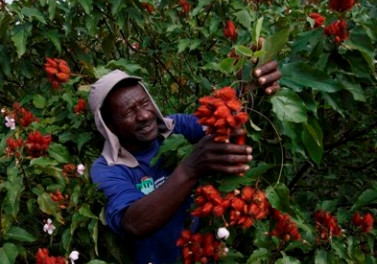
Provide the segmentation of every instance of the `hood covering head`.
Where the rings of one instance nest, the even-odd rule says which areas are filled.
[[[118,83],[127,79],[133,80],[137,80],[140,85],[142,86],[152,102],[156,110],[156,113],[159,125],[159,134],[166,138],[172,131],[174,126],[173,120],[168,118],[164,118],[156,104],[146,88],[142,82],[142,78],[135,76],[131,76],[124,72],[119,70],[115,70],[99,78],[98,81],[91,85],[91,88],[89,96],[89,104],[95,120],[96,126],[99,131],[104,137],[105,141],[102,153],[108,165],[122,164],[130,167],[134,167],[138,166],[138,162],[132,154],[122,147],[116,135],[112,133],[105,123],[103,119],[102,120],[101,109],[102,105],[106,97],[109,93]]]

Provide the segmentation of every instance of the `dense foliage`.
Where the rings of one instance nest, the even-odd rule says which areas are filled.
[[[91,162],[100,154],[103,142],[95,127],[86,102],[90,84],[112,69],[118,68],[143,78],[165,114],[197,111],[199,99],[210,94],[214,88],[229,86],[243,91],[244,110],[249,113],[246,143],[252,145],[254,158],[247,173],[242,176],[209,175],[194,193],[193,214],[202,218],[201,234],[183,233],[178,245],[182,247],[185,263],[205,262],[211,259],[226,263],[377,263],[376,231],[373,227],[377,201],[377,124],[376,119],[377,89],[377,4],[375,0],[344,1],[262,0],[164,0],[100,1],[15,0],[11,5],[0,0],[0,103],[3,120],[0,145],[0,263],[62,263],[79,258],[75,263],[130,263],[120,239],[109,230],[104,221],[105,199],[91,182],[89,171]],[[256,58],[262,63],[275,58],[283,75],[280,91],[272,96],[266,96],[260,88],[247,85],[254,78],[251,74]],[[184,158],[191,149],[181,137],[172,137],[167,140],[160,154],[169,158],[169,162]],[[261,50],[249,48],[264,36],[265,42]]]

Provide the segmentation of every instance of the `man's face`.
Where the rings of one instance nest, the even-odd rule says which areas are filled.
[[[112,114],[111,119],[111,123],[109,127],[112,132],[117,135],[123,147],[130,151],[139,151],[144,149],[150,145],[155,140],[158,135],[158,128],[155,108],[152,103],[149,97],[141,85],[137,84],[129,87],[120,88],[109,94],[108,103],[109,101],[110,110]]]

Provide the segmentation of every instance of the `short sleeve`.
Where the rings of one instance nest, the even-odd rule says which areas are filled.
[[[112,230],[120,235],[124,235],[124,233],[121,222],[122,217],[124,210],[134,202],[144,196],[144,194],[136,188],[132,180],[133,178],[132,172],[124,166],[120,165],[108,166],[103,157],[99,157],[93,164],[91,168],[91,177],[94,184],[96,184],[98,189],[104,193],[107,199],[106,212],[106,222]]]
[[[172,118],[175,122],[173,133],[177,134],[181,134],[185,136],[191,143],[195,143],[199,141],[205,134],[204,129],[203,131],[203,126],[198,123],[198,119],[193,115],[187,114],[174,114],[167,117]]]

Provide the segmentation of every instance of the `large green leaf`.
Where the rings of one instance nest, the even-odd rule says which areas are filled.
[[[377,202],[377,190],[375,189],[366,189],[366,190],[362,192],[362,193],[358,198],[354,205],[352,206],[351,211],[356,210],[363,207],[363,206],[371,204]]]
[[[291,211],[290,206],[290,195],[288,187],[284,184],[283,183],[279,183],[275,186],[271,186],[267,187],[265,192],[268,199],[272,207],[273,207],[278,210],[285,212],[289,212]]]
[[[319,164],[321,160],[323,153],[323,133],[321,127],[317,121],[313,118],[310,118],[308,123],[305,123],[303,127],[302,133],[301,135],[302,141],[306,149],[310,156],[316,164]]]
[[[283,89],[278,92],[271,98],[271,102],[273,107],[272,110],[276,115],[281,122],[289,122],[300,123],[307,122],[307,111],[305,106],[303,102],[299,96],[293,91],[287,89]]]
[[[4,186],[7,191],[6,195],[3,201],[2,202],[2,210],[3,208],[5,214],[9,216],[12,216],[15,220],[16,218],[20,208],[20,201],[21,195],[24,190],[24,186],[22,178],[22,176],[19,172],[17,167],[13,166],[9,166],[7,170],[7,178],[8,180],[4,182]]]
[[[267,260],[269,255],[269,251],[267,249],[263,248],[259,248],[253,251],[253,252],[248,259],[246,263],[247,264],[260,264],[264,262],[261,262]]]
[[[272,60],[276,57],[286,44],[288,41],[288,39],[290,32],[289,28],[285,28],[271,36],[267,37],[264,42],[261,51],[263,52],[259,59],[258,65],[262,65],[267,62]]]
[[[56,143],[51,143],[48,149],[48,153],[50,157],[61,163],[70,163],[72,160],[72,158],[67,148],[63,145]]]
[[[256,21],[258,22],[254,23],[252,34],[252,43],[256,46],[254,47],[258,47],[259,41],[259,39],[263,23],[264,18],[262,17],[261,17]]]
[[[315,264],[325,264],[329,263],[327,261],[327,252],[325,250],[321,249],[317,249],[315,252]]]
[[[59,32],[56,30],[50,30],[45,33],[44,32],[44,36],[47,40],[52,42],[56,48],[59,53],[60,53],[62,49],[61,46],[61,42]]]
[[[79,1],[78,1],[83,8],[86,14],[89,15],[90,15],[93,8],[93,5],[92,0],[81,0]]]
[[[41,211],[49,215],[53,215],[59,223],[64,223],[64,220],[62,216],[59,208],[56,202],[53,201],[48,193],[45,192],[38,196],[37,201],[38,204]]]
[[[5,243],[0,249],[0,263],[3,264],[14,264],[16,258],[19,253],[17,246],[11,243]]]
[[[11,38],[15,46],[17,51],[18,57],[19,58],[24,54],[26,50],[27,40],[31,33],[32,27],[32,25],[30,24],[26,24],[22,25],[18,25],[14,27],[13,34]]]
[[[289,87],[297,91],[300,91],[304,89],[309,87],[315,91],[320,91],[329,93],[333,93],[338,91],[343,88],[340,82],[331,78],[327,74],[320,70],[312,67],[309,64],[298,61],[287,64],[283,64],[281,71],[283,76],[281,80],[281,84]]]
[[[26,230],[20,227],[14,226],[13,226],[5,233],[4,238],[8,240],[13,240],[25,242],[34,242],[36,239],[36,237],[34,236]]]
[[[27,17],[32,17],[36,19],[41,22],[41,23],[46,24],[45,18],[44,17],[42,13],[37,9],[24,6],[21,10],[23,14]]]
[[[228,177],[224,176],[220,182],[219,190],[225,192],[230,192],[242,186],[245,186],[250,185],[256,182],[259,177],[260,177],[266,172],[270,169],[274,167],[274,165],[265,163],[264,162],[260,162],[257,166],[258,167],[253,167],[242,176],[230,176]]]
[[[242,24],[246,29],[249,29],[251,26],[252,17],[251,16],[247,9],[242,9],[244,10],[239,11],[233,14],[237,17],[238,22]]]

